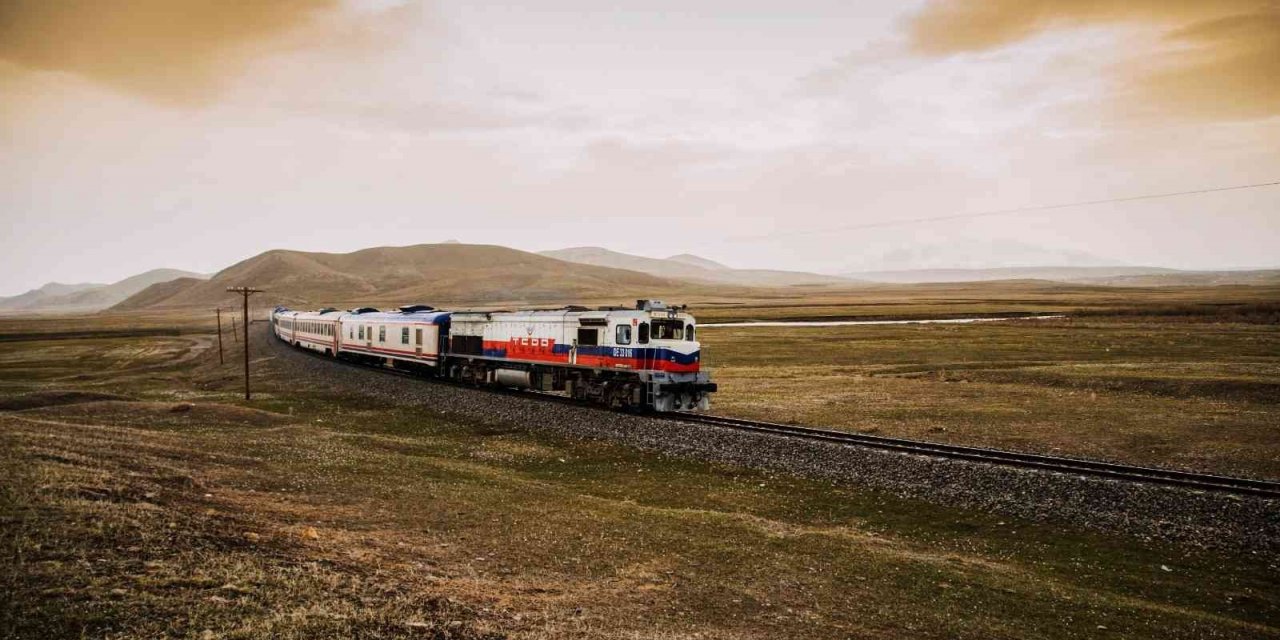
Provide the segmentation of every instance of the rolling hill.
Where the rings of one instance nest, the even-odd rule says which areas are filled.
[[[40,287],[15,296],[0,298],[0,312],[19,312],[41,308],[42,303],[60,297],[98,288],[106,285],[99,283],[66,284],[54,282],[50,282]]]
[[[617,252],[599,247],[576,247],[564,249],[539,252],[544,256],[575,263],[637,271],[660,277],[707,283],[728,284],[747,287],[774,287],[854,284],[854,280],[837,276],[780,270],[734,269],[713,261],[693,255],[683,254],[663,259],[651,258]]]
[[[547,303],[577,300],[618,298],[618,303],[640,296],[659,296],[699,290],[690,284],[634,271],[602,267],[587,269],[561,260],[498,246],[449,243],[395,247],[378,247],[343,254],[272,250],[226,268],[207,281],[178,281],[152,286],[116,306],[115,310],[186,308],[227,304],[231,299],[225,288],[248,284],[268,291],[269,302],[296,306],[365,303],[385,306],[412,303],[440,304],[445,303],[473,304],[519,302]]]
[[[153,285],[181,278],[204,279],[205,275],[173,269],[155,269],[109,284],[82,284],[68,285],[57,283],[49,283],[40,288],[13,297],[0,299],[0,313],[49,313],[99,311],[117,304]]]

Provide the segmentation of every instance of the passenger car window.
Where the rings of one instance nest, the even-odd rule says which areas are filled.
[[[632,329],[630,325],[618,325],[616,328],[616,344],[623,345],[631,344]]]
[[[409,344],[410,329],[407,326],[402,328],[402,332],[401,337],[402,344]]]
[[[386,338],[386,326],[379,326],[378,339],[381,342],[385,342]]]

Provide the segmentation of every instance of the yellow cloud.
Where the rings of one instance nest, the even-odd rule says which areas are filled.
[[[954,0],[932,2],[913,18],[910,29],[913,48],[919,53],[935,56],[995,49],[1051,30],[1102,25],[1130,26],[1155,30],[1159,37],[1156,49],[1124,52],[1115,68],[1121,110],[1128,115],[1186,117],[1209,120],[1262,118],[1280,114],[1280,3],[1268,0],[1135,0],[1124,2],[1101,0]]]
[[[185,104],[202,102],[215,92],[220,79],[243,68],[258,47],[305,24],[321,12],[335,8],[339,0],[0,0],[0,60],[22,68],[71,73],[113,88],[163,102]]]

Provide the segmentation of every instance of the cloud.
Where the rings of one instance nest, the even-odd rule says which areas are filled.
[[[311,23],[317,16],[337,8],[341,0],[0,0],[0,61],[23,69],[69,73],[121,91],[169,104],[200,104],[215,95],[222,79],[240,71],[262,47]]]
[[[1092,27],[1130,27],[1155,36],[1151,39],[1132,37],[1127,53],[1112,68],[1118,106],[1125,115],[1220,120],[1254,119],[1280,115],[1280,4],[1269,0],[1135,0],[1124,2],[1101,0],[935,0],[914,16],[909,26],[913,51],[932,57],[991,51],[1052,31]]]

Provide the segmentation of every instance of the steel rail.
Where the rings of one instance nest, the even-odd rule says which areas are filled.
[[[1123,481],[1273,498],[1280,498],[1280,482],[1130,465],[1100,461],[871,435],[687,412],[651,413],[649,417],[768,434],[921,455],[1068,474],[1107,478]],[[564,403],[609,412],[606,407],[547,392],[487,387],[441,378],[426,377],[409,371],[324,355],[309,349],[290,349],[326,361],[414,379],[528,398]],[[269,337],[287,347],[292,346],[282,340],[268,327]]]
[[[673,419],[706,425],[792,437],[947,458],[973,461],[1071,474],[1103,477],[1127,481],[1280,498],[1280,482],[1121,464],[1101,461],[1046,455],[854,433],[686,412],[671,413]]]

